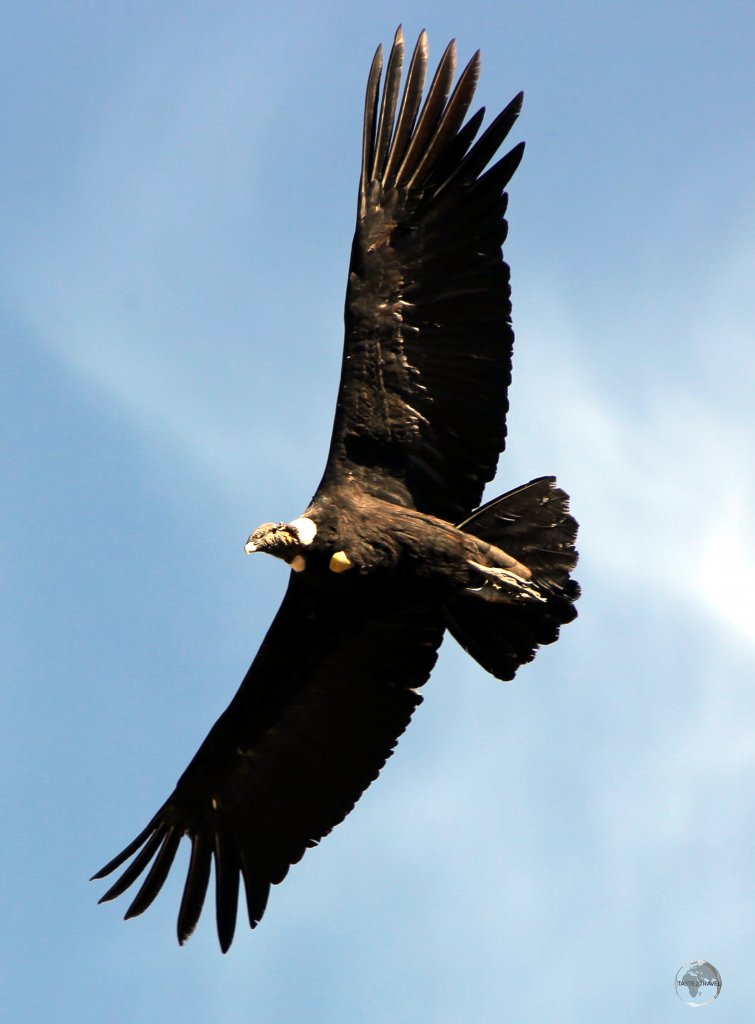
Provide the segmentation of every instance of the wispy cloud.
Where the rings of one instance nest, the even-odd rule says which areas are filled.
[[[520,364],[524,363],[526,391],[515,399],[516,453],[525,448],[528,464],[558,465],[583,523],[583,554],[593,570],[642,588],[663,592],[714,617],[719,624],[755,646],[755,620],[752,595],[755,590],[755,558],[751,539],[755,532],[755,421],[750,402],[755,385],[755,352],[750,338],[753,324],[749,249],[742,243],[699,297],[696,309],[676,309],[676,327],[681,343],[674,354],[680,371],[675,375],[673,358],[650,379],[634,371],[626,382],[623,369],[633,361],[634,325],[625,325],[614,345],[623,346],[607,376],[605,365],[598,371],[590,364],[588,342],[576,331],[576,312],[552,295],[541,293],[525,306],[537,309],[536,318],[520,327]],[[649,341],[662,349],[664,340],[660,327],[658,337]],[[529,352],[538,352],[536,366]]]

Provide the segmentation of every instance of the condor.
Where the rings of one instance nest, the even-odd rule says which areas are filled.
[[[178,938],[183,944],[197,924],[214,866],[217,931],[223,952],[232,944],[242,879],[251,928],[261,921],[271,885],[282,882],[290,867],[344,819],[389,757],[419,702],[446,628],[485,670],[506,681],[575,616],[576,521],[569,515],[567,495],[544,476],[477,508],[504,447],[512,349],[509,272],[500,250],[507,233],[505,188],[522,158],[522,143],[490,165],[518,115],[523,97],[518,95],[477,139],[484,110],[467,117],[479,72],[477,53],[455,82],[455,44],[448,45],[422,104],[428,43],[422,32],[400,89],[405,44],[399,28],[389,55],[383,87],[381,49],[374,56],[367,87],[357,216],[345,308],[345,344],[333,434],[322,482],[302,515],[287,523],[266,523],[251,534],[245,551],[273,554],[292,569],[286,596],[237,694],[211,730],[170,796],[137,838],[93,877],[101,879],[134,858],[101,900],[117,898],[145,873],[126,918],[143,913],[160,891],[184,835],[192,848],[178,919]]]

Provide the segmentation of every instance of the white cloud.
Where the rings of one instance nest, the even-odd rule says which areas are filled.
[[[511,449],[520,463],[524,447],[528,466],[546,470],[556,465],[582,525],[581,548],[585,565],[628,585],[663,593],[693,606],[755,647],[755,560],[751,538],[755,535],[755,486],[751,472],[755,459],[755,420],[751,404],[754,357],[749,332],[747,303],[736,299],[744,293],[746,254],[737,250],[694,312],[676,310],[676,328],[683,344],[673,355],[680,365],[679,379],[672,378],[673,359],[652,378],[642,377],[632,365],[634,337],[632,325],[625,326],[618,342],[613,379],[600,378],[586,362],[587,343],[578,344],[574,311],[544,292],[525,305],[536,310],[536,318],[520,327],[519,359],[531,396],[514,391],[515,436]],[[713,335],[720,361],[712,368],[709,354]],[[621,377],[626,366],[632,367],[629,383]]]

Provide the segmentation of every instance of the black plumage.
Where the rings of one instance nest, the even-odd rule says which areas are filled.
[[[500,250],[507,233],[505,188],[523,156],[521,143],[488,168],[520,111],[520,93],[475,142],[484,111],[466,119],[480,69],[477,53],[454,83],[455,45],[447,47],[422,105],[427,56],[426,35],[419,36],[401,94],[404,42],[397,31],[381,91],[382,50],[377,49],[367,87],[358,210],[346,298],[344,355],[331,445],[322,481],[305,514],[289,523],[265,524],[250,536],[246,551],[266,551],[288,562],[292,571],[286,596],[241,686],[157,814],[133,842],[94,877],[101,878],[135,857],[102,899],[113,899],[145,875],[125,916],[142,914],[161,889],[183,835],[191,841],[191,856],[178,918],[178,940],[185,941],[196,926],[214,868],[217,929],[223,951],[232,943],[242,879],[252,928],[264,914],[271,884],[279,883],[293,864],[345,817],[382,768],[418,704],[446,628],[493,675],[507,680],[575,616],[576,523],[568,511],[568,499],[549,476],[534,480],[476,510],[504,447],[513,337],[510,321],[509,272]]]

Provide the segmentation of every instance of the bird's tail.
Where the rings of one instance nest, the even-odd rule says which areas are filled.
[[[448,628],[456,640],[480,665],[499,679],[510,681],[521,664],[531,661],[540,645],[552,643],[558,638],[560,626],[577,617],[574,603],[579,595],[579,586],[569,577],[578,560],[575,545],[578,526],[568,510],[568,495],[556,486],[554,477],[541,477],[495,499],[473,513],[459,528],[504,551],[530,570],[529,588],[535,592],[517,600],[492,599],[488,588],[467,591],[447,604],[445,610]]]

